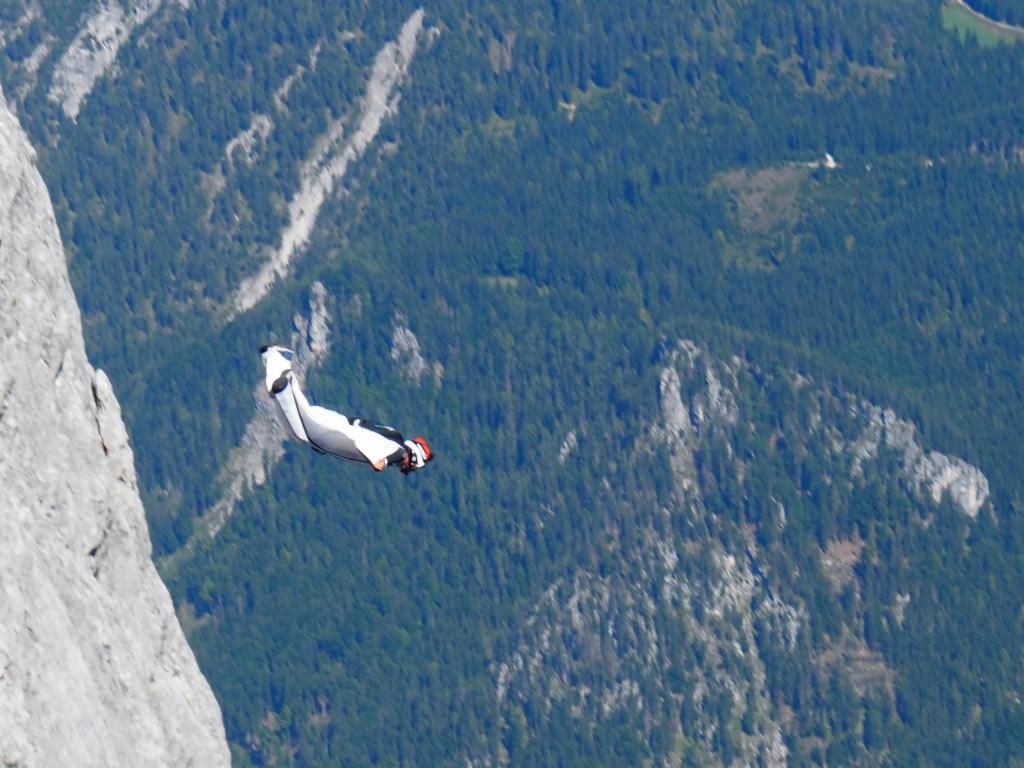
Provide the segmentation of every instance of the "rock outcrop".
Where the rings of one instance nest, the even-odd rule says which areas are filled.
[[[391,342],[390,357],[402,377],[411,383],[418,385],[425,375],[432,377],[435,387],[440,387],[444,372],[444,366],[438,361],[428,361],[423,355],[419,340],[408,326],[408,321],[401,313],[395,315]]]
[[[899,456],[903,472],[912,485],[918,498],[929,498],[937,505],[947,492],[954,505],[964,514],[973,519],[989,497],[989,483],[983,473],[963,460],[933,451],[925,451],[918,442],[916,427],[911,423],[897,417],[893,411],[862,402],[860,410],[868,419],[867,425],[850,447],[854,460],[852,471],[856,477],[863,473],[863,462],[877,459],[880,447],[884,446]]]
[[[170,597],[151,562],[151,545],[138,491],[131,447],[109,379],[86,359],[80,316],[70,285],[52,207],[28,140],[0,94],[0,359],[0,488],[0,733],[0,765],[18,766],[228,766],[230,759],[219,708],[178,625]]]

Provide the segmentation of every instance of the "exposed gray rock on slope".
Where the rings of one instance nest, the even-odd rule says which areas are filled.
[[[233,165],[239,162],[247,166],[253,165],[259,147],[263,145],[274,129],[274,122],[268,115],[260,113],[254,116],[250,126],[231,140],[225,147],[225,156],[228,162]]]
[[[428,365],[422,354],[418,339],[409,328],[402,324],[402,320],[396,320],[396,325],[392,333],[390,357],[398,367],[403,376],[417,385],[428,369]]]
[[[962,514],[975,518],[989,496],[989,482],[982,472],[961,459],[932,451],[926,451],[919,445],[915,425],[905,420],[899,419],[893,411],[862,402],[858,412],[867,417],[867,423],[862,433],[848,447],[854,458],[852,470],[854,477],[863,473],[863,463],[877,458],[880,446],[884,445],[899,456],[903,471],[919,498],[929,497],[933,503],[939,503],[946,492]],[[858,410],[855,406],[850,406],[855,414]]]
[[[11,107],[13,111],[17,112],[17,104],[36,84],[39,67],[49,57],[56,42],[52,35],[44,34],[28,56],[20,60],[13,57],[5,50],[4,51],[12,70],[9,80],[12,86],[13,95]],[[0,49],[7,49],[10,44],[22,38],[42,16],[42,10],[36,2],[28,2],[23,5],[23,11],[20,16],[14,23],[7,26],[0,25]]]
[[[132,0],[128,3],[105,0],[97,5],[92,14],[84,18],[81,30],[61,57],[56,66],[48,96],[53,101],[59,104],[68,117],[75,119],[84,101],[99,78],[103,76],[115,62],[119,50],[137,27],[145,23],[159,8],[161,0]]]
[[[575,431],[569,431],[564,439],[559,451],[558,459],[559,465],[564,465],[569,456],[576,450],[579,444],[578,438]]]
[[[137,489],[132,451],[109,380],[86,360],[79,312],[69,284],[60,240],[46,188],[33,163],[35,153],[0,94],[0,360],[0,488],[0,748],[0,765],[18,766],[228,766],[230,759],[219,709],[176,620],[170,596],[153,567],[147,527]]]
[[[406,380],[418,385],[421,381],[424,375],[432,375],[436,387],[440,387],[444,371],[443,365],[438,361],[430,362],[423,357],[419,340],[409,327],[407,319],[401,314],[396,314],[391,340],[390,358],[396,365],[400,373]]]
[[[412,13],[403,25],[397,39],[386,44],[376,55],[361,106],[361,110],[350,136],[344,134],[344,120],[336,120],[317,141],[317,147],[310,159],[301,170],[301,185],[288,205],[289,223],[281,234],[281,246],[272,253],[268,262],[255,274],[243,280],[233,299],[235,314],[247,312],[265,296],[274,282],[287,273],[294,256],[308,243],[321,208],[334,192],[336,186],[345,176],[350,165],[360,159],[375,139],[385,120],[397,111],[399,99],[398,88],[408,73],[423,26],[425,13],[420,8]]]
[[[229,165],[234,166],[240,162],[248,167],[253,165],[266,142],[275,129],[275,121],[271,115],[264,113],[255,113],[248,127],[226,144],[224,155]],[[310,51],[306,65],[298,65],[274,93],[274,102],[277,112],[286,114],[288,110],[286,101],[293,84],[309,71],[315,71],[317,60],[324,42],[320,39]],[[343,42],[354,38],[353,33],[344,33],[338,37]]]

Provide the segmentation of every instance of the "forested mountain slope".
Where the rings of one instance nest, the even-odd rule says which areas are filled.
[[[164,4],[136,28],[70,119],[40,77],[19,100],[55,198],[93,356],[122,392],[156,544],[200,661],[221,701],[237,764],[638,764],[647,758],[677,764],[1005,764],[1022,755],[1021,469],[1024,272],[1024,46],[981,47],[942,28],[939,2],[453,3],[322,6],[296,1],[271,8],[252,3]],[[409,481],[357,472],[290,446],[233,486],[232,470],[253,421],[259,343],[314,341],[312,317],[322,317],[331,344],[306,374],[315,399],[428,435],[440,458]],[[256,300],[239,301],[241,287],[286,252]],[[195,522],[240,495],[215,538]]]

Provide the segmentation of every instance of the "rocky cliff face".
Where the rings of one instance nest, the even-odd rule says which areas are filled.
[[[0,691],[0,763],[7,766],[227,766],[230,761],[218,706],[193,657],[175,617],[170,597],[152,565],[150,541],[137,488],[131,448],[109,380],[86,360],[78,308],[69,285],[61,243],[46,188],[35,167],[33,149],[0,94],[0,445]]]

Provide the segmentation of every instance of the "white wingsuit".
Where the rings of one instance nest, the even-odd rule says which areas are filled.
[[[351,420],[342,414],[310,403],[302,391],[291,365],[293,353],[284,347],[269,345],[259,349],[265,365],[265,384],[268,392],[275,401],[278,416],[296,439],[308,444],[316,451],[329,454],[348,461],[371,464],[377,469],[384,469],[387,465],[402,464],[407,455],[410,462],[404,466],[405,471],[418,470],[431,459],[429,448],[421,438],[406,440],[394,429],[357,419]]]

